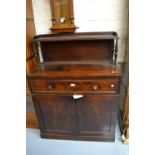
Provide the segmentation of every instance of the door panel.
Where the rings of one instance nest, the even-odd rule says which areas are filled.
[[[75,113],[73,100],[71,96],[67,96],[51,95],[33,95],[33,96],[35,107],[39,120],[40,127],[43,132],[46,132],[52,134],[73,134],[75,129]]]
[[[115,127],[117,115],[117,107],[116,96],[109,96],[95,95],[91,95],[93,96],[88,95],[74,101],[75,102],[77,118],[77,129],[78,135],[91,136],[100,136],[111,135],[113,136],[115,132]]]

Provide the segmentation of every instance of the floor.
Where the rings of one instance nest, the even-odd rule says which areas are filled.
[[[116,131],[115,136],[116,134],[116,138],[115,142],[95,142],[81,141],[61,140],[54,140],[44,139],[40,138],[40,133],[39,129],[33,129],[27,128],[26,131],[26,145],[27,143],[26,150],[27,151],[26,155],[128,155],[128,153],[129,145],[125,144],[122,144],[121,140],[120,142],[120,131],[117,123]]]

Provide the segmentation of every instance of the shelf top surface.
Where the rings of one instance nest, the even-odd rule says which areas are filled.
[[[56,64],[52,63],[48,62],[50,63],[39,64],[36,68],[35,67],[32,71],[28,76],[28,77],[33,78],[54,78],[58,79],[69,78],[97,78],[110,77],[108,76],[115,77],[121,77],[122,75],[120,68],[118,66],[111,63],[110,62],[102,64],[96,64],[92,62],[90,63],[92,64],[73,64],[75,63],[69,64]]]
[[[78,32],[74,33],[60,33],[50,34],[46,34],[38,35],[34,36],[33,41],[33,42],[52,41],[68,41],[89,40],[103,40],[114,39],[118,39],[117,33],[115,32]]]

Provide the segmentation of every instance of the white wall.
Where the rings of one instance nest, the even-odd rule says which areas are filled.
[[[116,31],[120,37],[118,47],[119,52],[118,53],[118,62],[122,62],[124,58],[124,54],[126,46],[126,41],[128,25],[128,0],[74,0],[74,9],[75,25],[79,27],[79,29],[77,29],[77,32],[101,31]],[[51,33],[50,29],[52,25],[51,19],[52,17],[51,13],[50,0],[32,0],[33,3],[34,17],[36,29],[36,33],[39,34],[47,33]]]

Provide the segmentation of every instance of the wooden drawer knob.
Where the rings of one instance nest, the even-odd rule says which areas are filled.
[[[110,87],[113,88],[116,86],[113,84],[111,84]]]
[[[98,85],[93,85],[93,90],[98,90]]]
[[[48,86],[49,91],[50,90],[52,89],[52,85],[50,83]]]

